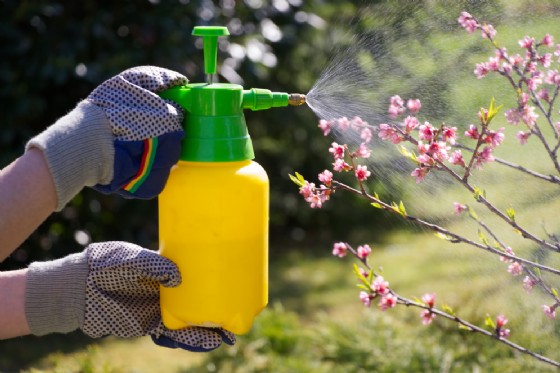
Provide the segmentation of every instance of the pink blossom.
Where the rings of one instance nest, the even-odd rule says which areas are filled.
[[[369,245],[365,244],[367,245],[364,245],[358,246],[357,251],[357,256],[361,259],[366,259],[369,255],[371,253],[371,249]]]
[[[448,148],[444,142],[433,142],[429,144],[429,149],[428,153],[430,154],[432,158],[439,161],[443,161],[447,159],[448,158],[448,154],[447,152]]]
[[[380,302],[379,305],[381,310],[384,311],[395,306],[397,302],[397,298],[394,294],[388,293],[382,297]]]
[[[526,82],[529,89],[533,91],[537,90],[539,86],[543,83],[543,80],[540,73],[534,73],[531,78],[527,79],[527,82]]]
[[[342,117],[337,120],[337,128],[341,131],[343,132],[349,129],[350,127],[350,122],[348,118],[346,117]]]
[[[318,127],[323,131],[323,135],[326,136],[330,133],[332,126],[332,122],[324,119],[320,119]]]
[[[457,128],[455,127],[444,127],[442,133],[442,137],[444,141],[448,141],[451,145],[454,145],[456,141],[456,134]]]
[[[364,143],[362,143],[356,152],[356,154],[358,157],[365,158],[369,158],[371,154],[371,152],[368,146]]]
[[[519,131],[516,135],[516,137],[519,141],[521,145],[525,145],[528,141],[529,137],[531,136],[531,132],[527,132]]]
[[[496,331],[499,337],[504,338],[508,338],[510,335],[510,330],[503,327],[508,323],[508,319],[503,315],[499,315],[496,320]]]
[[[490,71],[488,64],[489,63],[484,62],[476,64],[476,69],[475,67],[474,74],[476,75],[477,79],[481,79],[487,75]]]
[[[499,58],[497,57],[491,57],[487,63],[486,66],[487,67],[489,71],[498,71],[500,67]]]
[[[509,75],[510,72],[511,74],[512,69],[512,65],[506,62],[503,62],[501,67],[498,71]]]
[[[552,306],[544,305],[542,307],[543,311],[547,317],[548,316],[551,319],[555,319],[556,314],[555,311],[557,305],[556,304]]]
[[[482,36],[484,38],[493,39],[495,36],[497,32],[491,24],[485,24],[481,26]]]
[[[461,150],[456,150],[450,155],[449,159],[448,159],[451,164],[465,167],[465,162],[463,158]]]
[[[422,302],[428,306],[429,308],[433,308],[433,307],[435,303],[435,293],[427,293],[422,296]]]
[[[367,166],[359,165],[358,165],[355,170],[355,175],[358,180],[363,181],[367,180],[367,178],[372,174],[370,173],[372,172],[368,171]]]
[[[547,72],[547,76],[545,79],[545,83],[550,84],[557,85],[555,86],[560,86],[560,75],[558,71],[559,70],[550,70]]]
[[[415,168],[410,175],[416,178],[416,183],[420,183],[425,178],[429,171],[429,168],[425,167],[418,167],[420,168]]]
[[[390,105],[388,111],[389,116],[393,119],[397,117],[403,113],[404,111],[404,101],[397,95],[391,97],[390,101]]]
[[[376,277],[371,286],[372,290],[373,291],[377,294],[381,295],[385,295],[389,293],[389,284],[387,281],[386,282],[382,276],[376,276]]]
[[[333,170],[339,172],[345,171],[349,171],[351,168],[351,166],[342,159],[336,159],[334,163],[333,164]]]
[[[520,106],[526,106],[530,99],[530,97],[528,93],[524,92],[522,92],[520,102]]]
[[[494,147],[496,147],[500,145],[503,141],[505,137],[504,133],[502,132],[506,129],[502,126],[497,132],[492,130],[489,130],[486,134],[484,141]]]
[[[383,140],[389,140],[395,133],[395,129],[394,131],[393,127],[388,124],[384,123],[383,123],[379,125],[379,129],[378,136]]]
[[[521,118],[520,114],[517,108],[514,108],[507,110],[505,113],[506,120],[511,124],[517,125],[521,119]]]
[[[523,281],[523,288],[529,293],[531,292],[535,284],[534,280],[529,276],[525,276],[525,277]]]
[[[305,181],[304,185],[301,187],[299,192],[304,198],[305,199],[309,198],[315,191],[315,185],[314,183],[310,183],[307,181]]]
[[[345,158],[344,157],[345,148],[344,145],[339,145],[338,143],[334,142],[331,144],[331,148],[329,148],[329,152],[332,153],[335,159],[336,160]]]
[[[367,122],[363,121],[361,117],[357,116],[356,116],[352,118],[351,122],[351,126],[356,129],[359,129],[367,125]]]
[[[477,168],[482,168],[483,164],[493,162],[495,159],[493,155],[492,154],[493,149],[489,146],[485,146],[482,151],[478,152],[475,165]]]
[[[315,193],[306,198],[306,200],[310,205],[311,208],[321,208],[323,203],[327,199],[325,194],[321,193]]]
[[[517,276],[523,273],[523,268],[522,264],[516,261],[515,261],[509,265],[507,271],[513,275],[513,276]]]
[[[425,153],[418,156],[417,157],[417,161],[421,164],[427,166],[432,166],[436,164],[436,161],[429,155]]]
[[[403,139],[397,132],[395,129],[388,124],[383,123],[379,125],[379,131],[378,135],[381,139],[390,141],[395,144],[396,144],[400,143]]]
[[[435,317],[435,313],[429,310],[423,310],[421,313],[422,320],[422,324],[424,325],[428,325],[432,323],[432,322]]]
[[[333,255],[341,258],[346,256],[348,248],[346,244],[343,242],[338,242],[333,245],[333,249],[332,253]]]
[[[407,116],[404,120],[403,122],[405,127],[405,131],[406,133],[410,133],[411,131],[419,126],[419,122],[417,118],[413,116]]]
[[[524,38],[518,41],[519,44],[521,48],[528,49],[530,49],[533,45],[535,40],[534,39],[534,38],[527,36],[524,37]]]
[[[554,44],[554,37],[547,33],[543,38],[541,42],[541,44],[548,47],[552,47]]]
[[[370,307],[371,303],[372,297],[371,295],[364,291],[361,291],[359,294],[360,299],[364,306],[369,307]]]
[[[533,106],[528,105],[523,108],[523,112],[521,116],[522,119],[525,124],[532,128],[536,123],[536,121],[539,116],[535,111],[535,107]]]
[[[470,124],[469,127],[469,129],[463,134],[467,137],[476,140],[480,137],[480,135],[478,131],[478,129],[474,124]]]
[[[521,65],[523,61],[523,57],[518,54],[514,55],[509,57],[509,63],[514,66],[519,66]]]
[[[512,247],[506,247],[504,250],[505,253],[511,256],[515,256],[515,254],[511,248]],[[505,256],[500,256],[500,261],[505,262],[509,262],[509,263],[513,262],[513,259],[511,259]]]
[[[546,53],[538,58],[538,62],[544,67],[546,68],[550,67],[550,66],[552,62],[552,54],[550,53]]]
[[[360,137],[365,143],[369,143],[371,140],[373,135],[371,130],[370,129],[366,127],[361,130]]]
[[[419,126],[419,138],[422,140],[431,141],[436,132],[435,128],[428,122],[423,123],[425,124]]]
[[[468,209],[468,206],[463,204],[457,203],[459,202],[455,202],[453,203],[454,207],[454,210],[455,214],[459,215],[460,214]]]
[[[328,170],[324,170],[323,172],[318,175],[318,179],[327,186],[330,186],[332,183],[333,177],[333,173]]]
[[[421,101],[418,99],[409,99],[407,102],[407,107],[410,112],[410,113],[414,114],[418,113],[421,108]]]
[[[461,14],[458,19],[458,23],[469,33],[473,33],[477,28],[479,25],[473,17],[469,13],[465,12],[461,12]]]
[[[536,96],[540,99],[545,100],[543,101],[549,102],[550,100],[550,96],[548,90],[545,88],[544,88],[540,90],[536,93]]]

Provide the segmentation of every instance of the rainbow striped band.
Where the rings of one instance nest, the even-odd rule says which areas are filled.
[[[137,173],[133,179],[121,188],[131,193],[136,192],[148,176],[151,170],[154,160],[157,148],[158,142],[158,138],[150,138],[144,140],[144,150],[140,167]]]

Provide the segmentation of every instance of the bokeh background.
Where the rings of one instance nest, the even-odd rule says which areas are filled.
[[[429,116],[466,126],[481,105],[486,105],[493,95],[507,102],[506,89],[496,81],[479,83],[472,75],[474,63],[486,59],[491,50],[479,40],[468,39],[455,20],[463,9],[491,22],[510,45],[529,32],[538,37],[558,29],[556,18],[560,13],[559,1],[440,1],[208,0],[92,1],[0,1],[0,168],[22,154],[26,141],[67,112],[100,83],[130,66],[155,65],[182,72],[193,82],[204,81],[201,43],[189,34],[196,25],[227,25],[232,36],[220,39],[220,81],[280,91],[308,93],[321,78],[319,89],[329,85],[329,79],[340,87],[338,94],[369,100],[376,116],[392,94],[421,98]],[[329,165],[327,149],[333,138],[325,138],[317,128],[317,117],[308,107],[298,107],[245,113],[258,161],[267,170],[271,183],[271,306],[259,318],[252,333],[241,337],[238,345],[205,355],[157,348],[146,337],[128,341],[115,339],[91,340],[78,332],[63,336],[30,337],[0,342],[0,371],[179,372],[260,372],[485,371],[548,371],[547,367],[488,341],[482,341],[441,321],[429,329],[420,325],[416,311],[392,311],[364,310],[358,300],[350,265],[329,257],[332,241],[371,242],[381,265],[393,270],[392,276],[402,289],[418,296],[435,284],[449,283],[450,304],[462,306],[467,315],[483,320],[488,302],[482,301],[498,294],[519,301],[519,294],[511,295],[508,274],[501,272],[500,286],[483,295],[466,291],[462,285],[480,279],[480,287],[498,286],[489,274],[496,271],[478,261],[464,269],[465,253],[441,250],[413,228],[365,205],[350,195],[338,196],[321,210],[309,210],[287,175],[297,171],[311,178]],[[85,189],[62,212],[53,215],[8,259],[0,264],[2,271],[22,267],[33,261],[57,258],[83,249],[89,242],[124,240],[157,250],[158,230],[157,201],[127,200]],[[519,339],[534,349],[559,356],[556,327],[535,324]],[[324,78],[324,71],[336,61],[359,58],[351,67],[370,71],[341,81],[335,75]],[[373,184],[381,194],[399,197],[409,194],[389,173]],[[520,325],[535,317],[518,304],[499,303],[524,309],[513,315]],[[418,211],[440,218],[442,212],[419,204]],[[516,182],[505,178],[511,187]]]

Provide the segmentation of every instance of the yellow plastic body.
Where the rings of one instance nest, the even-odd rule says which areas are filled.
[[[161,254],[178,265],[182,278],[182,284],[175,288],[161,287],[161,308],[163,323],[168,329],[178,329],[190,326],[222,327],[236,334],[243,334],[249,331],[255,318],[268,303],[268,228],[269,182],[266,172],[258,163],[248,160],[233,162],[198,162],[180,161],[172,170],[164,191],[159,195],[159,237]]]

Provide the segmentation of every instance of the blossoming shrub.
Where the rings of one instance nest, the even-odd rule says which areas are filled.
[[[496,128],[492,122],[503,110],[491,99],[489,106],[479,111],[476,123],[469,124],[462,130],[446,124],[436,125],[420,118],[422,102],[418,98],[404,99],[397,95],[391,97],[387,112],[391,122],[372,125],[358,118],[320,119],[319,126],[325,137],[335,130],[339,133],[353,133],[353,137],[362,140],[357,147],[332,142],[329,152],[332,157],[332,170],[324,170],[318,175],[319,187],[299,174],[290,177],[300,187],[300,193],[311,208],[320,208],[339,190],[349,191],[362,198],[371,205],[435,232],[438,237],[452,243],[462,243],[496,255],[505,264],[510,275],[520,278],[519,284],[529,293],[537,286],[548,298],[548,303],[541,305],[542,315],[554,320],[560,297],[554,286],[555,276],[560,275],[560,270],[542,263],[530,255],[526,256],[517,255],[495,229],[480,218],[470,204],[458,201],[450,208],[455,214],[468,216],[478,227],[478,240],[453,232],[439,225],[409,214],[403,201],[389,202],[382,200],[376,192],[368,190],[367,184],[374,176],[364,160],[370,157],[372,140],[376,137],[397,147],[402,155],[414,166],[410,174],[415,183],[421,183],[436,172],[444,173],[473,196],[474,201],[506,224],[535,248],[557,256],[560,251],[560,242],[553,233],[540,237],[518,221],[513,207],[503,209],[486,196],[485,192],[472,181],[473,172],[482,172],[487,164],[496,162],[546,183],[560,184],[560,164],[557,157],[560,146],[560,122],[556,118],[559,110],[553,107],[560,90],[560,74],[558,70],[560,59],[560,44],[555,45],[553,37],[547,33],[540,40],[527,36],[519,40],[520,53],[510,53],[496,42],[497,31],[492,25],[481,22],[467,12],[462,12],[458,19],[459,24],[469,33],[480,31],[481,36],[494,46],[495,54],[486,61],[476,64],[474,74],[479,80],[490,74],[497,74],[504,78],[513,89],[518,105],[506,109],[504,115],[508,123],[519,128],[516,138],[521,147],[531,141],[538,141],[551,166],[550,173],[541,173],[496,157],[495,152],[505,140],[505,127]],[[460,317],[448,306],[436,307],[436,294],[430,292],[417,299],[412,300],[399,295],[379,271],[375,270],[368,260],[372,250],[367,244],[355,248],[347,242],[338,242],[333,245],[333,255],[343,257],[351,253],[361,265],[354,265],[354,271],[359,281],[359,298],[366,307],[377,306],[382,312],[400,305],[420,308],[420,321],[427,326],[437,317],[443,317],[457,323],[463,329],[485,335],[544,362],[559,367],[560,363],[516,344],[510,340],[510,325],[505,314],[486,317],[484,326],[476,325]],[[351,186],[340,181],[343,173],[352,174],[357,186]]]

